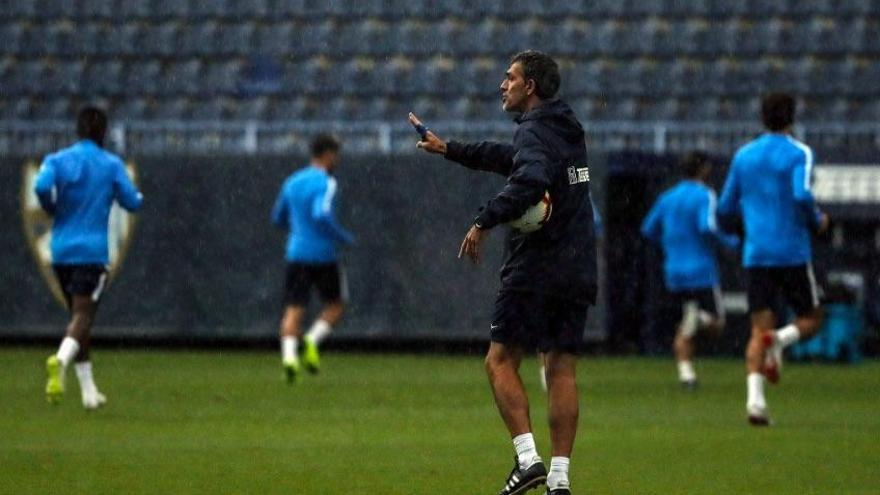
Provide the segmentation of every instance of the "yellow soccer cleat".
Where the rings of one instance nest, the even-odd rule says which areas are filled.
[[[301,375],[299,362],[294,360],[283,361],[284,377],[288,384],[295,384],[299,382]]]
[[[47,376],[46,393],[47,401],[52,404],[59,403],[64,392],[63,373],[63,367],[56,355],[51,355],[46,361],[46,370]]]
[[[317,344],[316,344],[307,337],[304,342],[302,359],[306,369],[311,373],[314,374],[318,373],[320,366],[320,357]]]

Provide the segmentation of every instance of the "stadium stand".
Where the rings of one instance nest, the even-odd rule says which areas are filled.
[[[398,119],[398,98],[410,99],[428,113],[451,119],[498,119],[495,82],[500,79],[506,57],[520,49],[534,46],[559,55],[565,73],[564,93],[585,119],[623,121],[640,119],[697,121],[753,118],[757,94],[772,89],[793,90],[804,97],[806,118],[827,121],[871,121],[880,93],[880,4],[871,0],[697,1],[571,1],[529,0],[513,4],[484,0],[452,2],[407,1],[163,0],[25,0],[11,3],[0,15],[0,42],[5,47],[0,63],[0,120],[69,118],[71,107],[84,100],[104,100],[119,119],[202,118],[289,120],[313,118],[317,108],[322,119]]]

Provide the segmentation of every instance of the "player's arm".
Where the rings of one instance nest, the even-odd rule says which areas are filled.
[[[642,236],[655,243],[659,243],[661,239],[662,229],[662,212],[663,208],[662,203],[662,199],[658,199],[654,204],[642,222],[640,230]]]
[[[484,229],[489,229],[501,223],[506,223],[522,216],[528,208],[537,203],[551,186],[551,180],[547,172],[551,166],[550,149],[531,131],[525,130],[517,133],[516,138],[519,150],[511,160],[512,165],[515,170],[508,178],[507,184],[498,195],[487,203],[475,220],[475,224]]]
[[[813,156],[812,150],[804,146],[803,152],[803,156],[798,158],[795,162],[793,169],[792,178],[793,194],[795,202],[802,208],[813,227],[823,231],[827,224],[827,217],[819,210],[812,192],[812,178]]]
[[[34,191],[38,198],[41,207],[50,215],[54,215],[56,207],[56,196],[57,192],[56,183],[56,176],[54,163],[50,160],[45,160],[42,165],[35,179]]]
[[[286,189],[286,184],[282,186],[282,187],[277,197],[271,212],[271,220],[274,225],[282,229],[288,230],[290,229],[289,212],[289,208],[285,193]]]
[[[114,190],[115,198],[122,207],[131,212],[139,210],[143,202],[143,196],[134,184],[128,174],[124,165],[121,161],[117,163],[117,172],[114,181]]]
[[[315,197],[312,204],[312,216],[325,230],[329,234],[337,241],[346,244],[352,244],[354,241],[354,235],[343,227],[338,221],[335,214],[335,197],[337,189],[337,184],[335,179],[331,177],[326,181],[326,186],[323,192]]]
[[[417,144],[417,147],[431,153],[441,154],[447,159],[458,163],[471,169],[498,173],[507,176],[512,168],[515,151],[514,147],[510,144],[487,141],[475,143],[465,143],[454,141],[446,141],[442,139],[433,132],[424,127],[423,123],[411,112],[408,117],[410,122],[423,137]]]
[[[732,217],[740,214],[740,188],[739,179],[737,171],[737,159],[735,157],[732,163],[723,187],[721,196],[718,202],[717,214],[723,217]]]
[[[716,209],[717,199],[714,192],[710,191],[706,191],[706,193],[702,199],[698,216],[699,220],[699,231],[705,235],[712,236],[725,247],[729,249],[738,249],[740,242],[738,237],[734,235],[728,234],[719,228]]]

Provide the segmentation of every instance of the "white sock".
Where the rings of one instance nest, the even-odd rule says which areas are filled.
[[[678,364],[679,380],[683,382],[688,381],[696,380],[697,377],[691,361],[679,361]]]
[[[800,331],[794,324],[790,324],[776,331],[776,340],[783,349],[799,341],[800,337]]]
[[[540,460],[540,457],[537,452],[535,442],[532,433],[524,433],[513,438],[513,442],[516,452],[520,468],[523,469],[527,468],[533,464],[536,460]]]
[[[297,339],[294,337],[290,337],[286,336],[281,338],[282,348],[282,354],[283,362],[297,362]]]
[[[320,345],[323,340],[329,335],[332,329],[329,323],[322,319],[316,319],[305,338],[315,345]]]
[[[62,341],[56,354],[57,357],[65,369],[78,353],[80,348],[78,341],[71,337],[65,337]]]
[[[760,373],[754,372],[747,375],[747,388],[748,392],[747,403],[747,410],[758,409],[763,411],[766,407],[766,401],[764,395],[764,376]]]
[[[547,479],[546,485],[549,490],[553,490],[561,488],[569,488],[570,486],[568,475],[570,460],[568,457],[557,457],[555,456],[551,458],[550,468]]]
[[[90,361],[83,362],[79,362],[75,363],[75,371],[80,384],[80,388],[83,393],[90,392],[97,392],[97,388],[94,382],[92,370],[92,366]]]

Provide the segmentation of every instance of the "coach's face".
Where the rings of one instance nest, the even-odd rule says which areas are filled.
[[[500,86],[502,99],[502,107],[504,111],[511,112],[524,112],[528,97],[534,90],[534,81],[526,81],[524,77],[524,73],[520,63],[516,62],[510,65]]]

